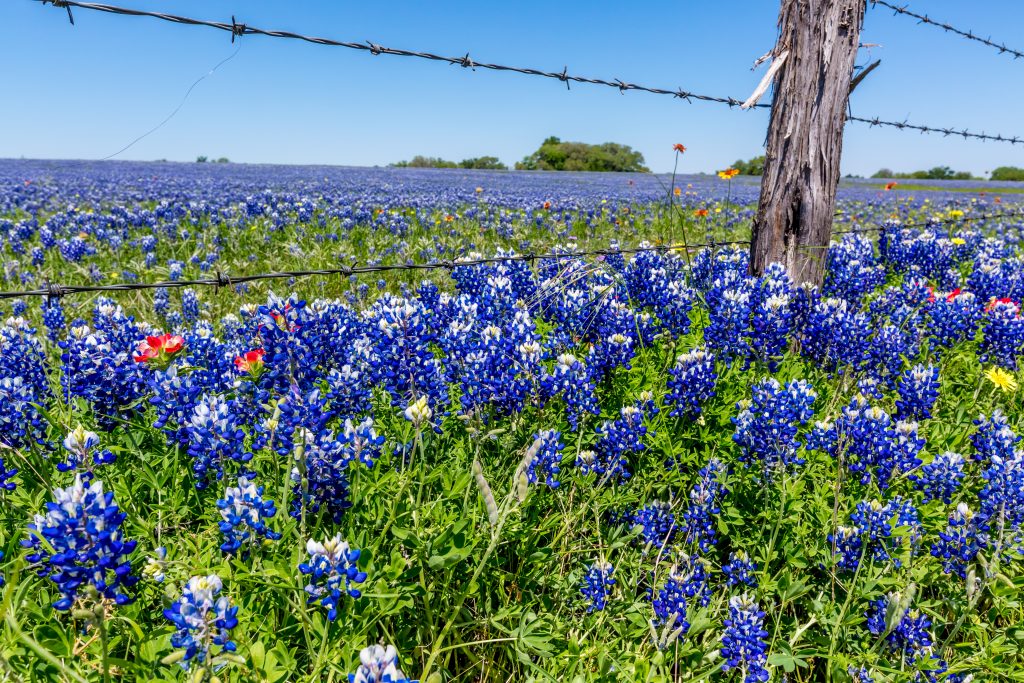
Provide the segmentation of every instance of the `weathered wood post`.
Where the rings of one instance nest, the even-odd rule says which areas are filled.
[[[779,21],[779,38],[773,52],[774,92],[759,205],[753,224],[751,247],[751,272],[760,275],[771,262],[782,262],[796,282],[820,284],[823,274],[825,251],[830,239],[838,183],[846,111],[866,0],[782,0]]]

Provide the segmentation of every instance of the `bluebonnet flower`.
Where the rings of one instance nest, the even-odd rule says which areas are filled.
[[[939,297],[929,311],[930,321],[928,329],[938,350],[947,349],[964,340],[974,338],[982,317],[983,309],[973,293],[955,290],[943,297]]]
[[[938,397],[939,383],[939,370],[937,366],[919,364],[903,372],[899,379],[898,388],[899,397],[896,401],[896,414],[898,418],[908,420],[920,420],[930,418],[932,409]]]
[[[526,466],[526,473],[528,481],[532,484],[542,481],[551,488],[558,488],[561,482],[556,478],[560,472],[560,467],[564,445],[560,439],[560,432],[553,430],[543,430],[533,436],[534,441],[530,451],[532,456]]]
[[[924,446],[924,440],[919,436],[917,423],[911,422],[898,422],[894,425],[890,416],[879,407],[871,407],[862,395],[854,398],[834,424],[818,422],[808,440],[808,447],[827,452],[835,459],[844,458],[851,472],[859,476],[860,483],[866,485],[874,479],[882,490],[886,489],[894,476],[914,469],[921,464],[919,455]]]
[[[159,287],[154,290],[153,299],[153,312],[159,317],[165,317],[170,310],[169,291],[166,287]]]
[[[189,454],[193,460],[193,471],[196,477],[196,489],[205,489],[213,479],[219,480],[225,475],[224,466],[229,462],[234,461],[241,464],[248,463],[254,455],[243,447],[244,433],[237,415],[233,411],[234,403],[218,395],[207,395],[202,398],[195,407],[186,429],[189,439]]]
[[[631,453],[640,453],[646,448],[642,440],[647,435],[642,408],[634,406],[626,406],[621,409],[619,418],[612,421],[605,421],[598,431],[600,438],[596,446],[596,451],[585,451],[580,453],[576,463],[583,474],[596,473],[599,482],[626,480],[631,477],[627,455]]]
[[[992,301],[985,309],[985,321],[982,341],[979,347],[979,361],[983,364],[992,363],[1009,370],[1016,370],[1018,362],[1018,358],[1024,350],[1024,318],[1021,317],[1019,304],[1006,298]]]
[[[765,614],[754,600],[745,595],[732,597],[729,602],[729,618],[725,619],[721,653],[725,662],[721,670],[741,669],[743,676],[743,683],[762,683],[769,680],[770,675],[765,666],[767,662],[767,647],[766,638],[768,634],[763,627]]]
[[[757,564],[751,560],[745,552],[741,550],[730,553],[729,562],[722,565],[722,572],[726,575],[727,581],[727,585],[731,587],[742,585],[756,588],[757,582],[754,574],[757,570]]]
[[[85,584],[94,587],[102,597],[123,605],[131,601],[125,591],[136,584],[139,578],[131,573],[131,564],[128,558],[135,548],[137,542],[124,540],[121,529],[125,516],[115,503],[112,492],[104,492],[102,480],[89,481],[79,473],[70,487],[54,490],[54,502],[46,504],[46,515],[36,515],[33,523],[27,525],[31,536],[21,544],[32,551],[25,558],[38,566],[38,576],[48,576],[63,596],[52,606],[61,611],[70,609]]]
[[[841,298],[854,305],[858,305],[866,295],[882,284],[885,278],[885,267],[878,264],[874,254],[874,245],[866,236],[854,233],[845,234],[838,242],[833,242],[828,249],[823,290],[824,296]]]
[[[753,387],[752,399],[738,404],[739,413],[732,421],[736,427],[733,439],[741,448],[740,460],[746,464],[760,462],[767,477],[790,466],[802,465],[804,461],[798,454],[799,444],[796,438],[797,432],[813,415],[813,404],[817,395],[806,380],[792,381],[783,386],[773,377],[760,382]]]
[[[142,570],[142,576],[157,583],[161,583],[166,579],[165,571],[167,563],[167,554],[166,547],[161,546],[154,549],[154,556],[146,557],[146,563]]]
[[[335,523],[340,522],[345,510],[352,506],[349,497],[350,485],[346,472],[351,462],[344,454],[351,456],[352,452],[327,429],[317,435],[302,426],[295,430],[296,454],[301,455],[298,466],[291,471],[293,490],[291,516],[301,520],[303,513],[315,515],[323,509]],[[414,442],[409,442],[410,448]]]
[[[924,503],[933,500],[939,500],[947,504],[951,502],[953,495],[960,485],[965,475],[963,457],[953,452],[947,452],[938,455],[929,463],[920,468],[919,474],[911,474],[910,479],[914,482],[916,487],[924,493]]]
[[[660,549],[670,545],[677,530],[675,516],[668,503],[661,501],[656,501],[638,509],[628,518],[633,527],[640,527],[640,536],[638,540],[645,544],[652,545]]]
[[[995,408],[990,418],[983,414],[973,423],[978,427],[978,431],[970,437],[972,444],[977,451],[975,459],[984,463],[990,463],[995,456],[1005,459],[1012,459],[1016,448],[1021,439],[1009,426],[1007,417],[1000,408]]]
[[[183,321],[187,324],[193,323],[199,319],[200,313],[200,304],[198,296],[194,290],[190,288],[182,289],[181,306],[181,312]]]
[[[42,306],[42,320],[44,325],[47,329],[47,336],[52,342],[57,342],[62,334],[66,331],[67,324],[64,312],[59,300],[53,299],[47,299]]]
[[[361,551],[350,547],[338,534],[322,543],[309,539],[306,545],[309,561],[299,565],[300,572],[309,577],[305,590],[310,604],[317,602],[328,609],[327,618],[332,621],[337,618],[339,603],[344,593],[356,599],[361,596],[361,591],[354,585],[363,583],[367,577],[366,573],[359,570],[357,564]]]
[[[947,665],[932,654],[933,640],[930,630],[931,626],[930,618],[918,610],[907,607],[898,594],[891,594],[872,601],[869,610],[865,613],[867,628],[872,635],[884,638],[891,651],[900,653],[901,658],[907,658],[912,665],[922,658],[933,660],[930,670],[924,673],[929,681],[939,681],[939,675],[945,671]],[[920,673],[917,673],[914,680],[920,680]]]
[[[911,545],[916,543],[920,535],[920,525],[917,512],[911,503],[896,496],[884,505],[877,500],[859,502],[850,517],[851,526],[840,526],[834,534],[829,534],[829,542],[834,544],[837,564],[844,571],[855,572],[862,559],[871,558],[876,563],[891,563],[897,568],[902,567],[902,560],[896,555],[903,550],[904,541],[909,538]],[[908,532],[893,533],[900,527],[908,527]]]
[[[703,334],[708,348],[717,353],[718,357],[727,361],[744,356],[747,351],[746,339],[752,307],[751,296],[745,283],[737,282],[728,284],[716,282],[714,289],[706,296],[709,307],[709,320]]]
[[[699,472],[699,478],[691,490],[689,496],[689,504],[683,516],[682,531],[686,544],[696,544],[701,552],[707,552],[717,541],[716,521],[715,517],[720,513],[721,500],[728,492],[723,483],[726,472],[725,464],[713,457]]]
[[[993,456],[989,465],[983,472],[981,476],[985,483],[978,495],[979,502],[978,523],[981,529],[994,535],[1000,544],[1021,543],[1020,535],[1021,527],[1024,522],[1024,451],[1016,451],[1012,457]]]
[[[829,370],[861,369],[867,362],[872,345],[870,341],[872,326],[870,316],[842,299],[830,298],[816,300],[813,296],[810,301],[811,306],[801,326],[798,337],[802,354]]]
[[[876,683],[869,670],[865,667],[857,668],[850,664],[847,669],[847,673],[851,678],[853,683]]]
[[[877,378],[893,386],[907,363],[907,359],[913,359],[916,355],[914,333],[889,322],[876,331],[868,349],[868,355],[869,370]]]
[[[236,487],[226,487],[224,497],[216,502],[222,519],[218,526],[224,538],[220,547],[222,551],[228,554],[238,552],[244,544],[254,543],[258,537],[274,541],[281,537],[280,533],[274,532],[267,526],[266,521],[273,517],[277,511],[273,501],[263,499],[263,487],[256,487],[250,478],[243,476],[238,478]]]
[[[357,461],[363,463],[367,468],[372,469],[380,455],[385,438],[377,433],[374,427],[373,417],[367,417],[356,425],[351,419],[345,418],[342,433],[337,439],[342,445],[341,456],[344,462],[350,464]]]
[[[547,396],[552,397],[560,395],[565,403],[567,419],[572,430],[577,430],[580,421],[588,414],[599,415],[595,394],[595,389],[587,364],[570,354],[565,353],[558,356],[556,364],[552,372],[544,375],[541,382]]]
[[[876,401],[882,400],[884,396],[882,383],[877,378],[868,376],[858,381],[857,385],[858,391],[864,398]]]
[[[715,358],[706,348],[700,347],[680,355],[677,359],[674,367],[669,370],[669,378],[667,384],[669,392],[665,399],[672,407],[670,415],[674,417],[684,417],[695,420],[700,414],[702,405],[714,396],[718,376],[715,369]]]
[[[17,483],[11,480],[18,472],[18,468],[12,468],[8,469],[2,456],[0,456],[0,491],[14,491],[17,487]]]
[[[580,592],[587,603],[587,612],[601,611],[605,608],[611,590],[617,581],[613,578],[614,568],[610,563],[602,561],[595,561],[588,569],[580,585]]]
[[[219,595],[223,587],[221,579],[216,575],[212,574],[207,576],[194,576],[187,583],[179,599],[164,611],[164,616],[177,628],[171,637],[171,646],[185,649],[180,664],[187,671],[191,664],[204,665],[218,654],[235,652],[237,646],[231,639],[231,630],[238,625],[237,613],[238,609],[226,595]],[[219,646],[219,653],[213,650]]]
[[[943,571],[947,574],[954,573],[962,579],[966,578],[968,566],[987,545],[987,535],[979,528],[976,516],[965,503],[960,503],[949,517],[946,531],[939,531],[939,540],[933,543],[930,554],[942,561]]]
[[[100,466],[110,464],[116,461],[115,455],[107,449],[97,449],[100,442],[98,435],[94,432],[87,431],[80,424],[76,429],[69,433],[62,443],[68,452],[67,461],[57,464],[57,470],[64,472],[93,465]]]
[[[360,666],[354,674],[349,674],[348,679],[349,683],[418,683],[408,678],[398,667],[398,658],[397,651],[394,646],[374,645],[363,649],[360,653]]]
[[[681,572],[678,566],[674,565],[669,571],[664,584],[658,591],[652,602],[655,617],[651,623],[656,626],[666,625],[668,629],[680,635],[685,634],[688,630],[690,625],[687,619],[688,602],[687,587],[687,576]],[[667,641],[673,638],[667,637]]]

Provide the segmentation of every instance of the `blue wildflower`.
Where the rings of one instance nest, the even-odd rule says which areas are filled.
[[[685,417],[692,420],[697,418],[701,412],[702,405],[714,396],[718,376],[715,369],[715,358],[706,348],[700,347],[680,355],[677,359],[674,367],[669,370],[668,393],[666,400],[672,407],[670,415],[674,417]]]
[[[231,639],[231,630],[238,625],[237,608],[228,596],[218,595],[222,588],[222,580],[216,575],[194,576],[187,583],[179,599],[164,611],[164,616],[177,628],[171,637],[171,646],[185,649],[180,664],[187,671],[193,662],[204,666],[214,653],[214,647],[220,647],[220,652],[235,653],[236,645]]]
[[[908,420],[920,420],[932,417],[931,411],[938,397],[939,385],[939,370],[936,366],[919,364],[903,372],[899,379],[898,386],[899,397],[896,401],[896,416],[901,419]]]
[[[30,538],[21,544],[32,551],[25,558],[38,566],[38,576],[48,576],[63,596],[52,607],[61,611],[70,609],[85,584],[94,587],[102,597],[123,605],[131,601],[125,591],[136,584],[139,578],[132,574],[129,558],[137,542],[124,540],[121,529],[125,516],[114,502],[113,492],[104,492],[101,480],[88,481],[86,476],[78,474],[70,487],[54,490],[54,502],[46,504],[46,515],[37,515],[29,526]]]
[[[357,549],[352,549],[338,534],[322,543],[309,539],[306,545],[309,561],[299,565],[300,572],[309,577],[305,590],[310,604],[317,602],[328,609],[327,618],[332,621],[338,617],[339,602],[344,594],[357,599],[362,593],[354,585],[363,583],[368,575],[358,569],[357,564],[361,551]]]
[[[390,645],[386,647],[379,645],[374,645],[363,649],[360,653],[360,665],[356,672],[348,676],[349,683],[418,683],[408,678],[398,667],[398,657],[396,648]]]
[[[238,552],[244,544],[253,545],[257,539],[278,540],[282,534],[273,531],[268,527],[265,520],[271,519],[277,511],[273,501],[263,499],[263,487],[256,487],[250,478],[242,476],[238,478],[236,487],[226,487],[224,497],[216,502],[222,519],[218,526],[224,538],[220,547],[223,552],[229,554]]]
[[[770,675],[765,666],[767,662],[767,644],[765,640],[769,633],[763,628],[765,614],[754,600],[745,595],[732,597],[729,602],[729,617],[724,622],[725,629],[722,639],[721,655],[725,661],[721,670],[740,669],[743,674],[743,683],[762,683],[769,680]]]
[[[588,569],[580,585],[580,591],[587,604],[587,612],[601,611],[605,608],[611,590],[617,581],[613,578],[614,570],[612,564],[602,561],[596,561]]]

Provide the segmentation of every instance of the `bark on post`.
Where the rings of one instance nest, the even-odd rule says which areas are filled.
[[[846,111],[866,0],[782,0],[779,22],[779,40],[773,52],[775,60],[786,59],[775,75],[775,87],[758,211],[754,219],[751,246],[751,271],[759,275],[770,262],[782,262],[796,282],[820,283],[823,275],[825,252],[830,240],[838,182]]]

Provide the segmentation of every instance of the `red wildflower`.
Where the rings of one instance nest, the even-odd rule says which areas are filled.
[[[552,206],[550,201],[545,201],[543,204],[543,209],[545,210],[549,210]]]
[[[946,298],[947,302],[952,303],[962,292],[961,288],[956,288],[947,295]]]
[[[262,371],[264,364],[265,349],[255,349],[249,351],[242,355],[235,358],[234,363],[235,367],[241,372],[256,376]]]
[[[694,211],[694,215],[697,217],[706,217],[709,213],[708,209],[704,208],[702,208]]]
[[[180,335],[164,334],[159,336],[148,336],[138,347],[132,357],[135,362],[149,363],[155,360],[160,361],[165,361],[182,349],[184,345],[184,340]]]
[[[898,184],[897,182],[893,181],[888,183],[884,186],[884,191],[889,191],[895,188]]]
[[[676,152],[681,154],[686,152],[686,147],[679,143],[677,143],[673,145],[673,150]]]
[[[1012,299],[1008,297],[998,298],[993,297],[986,306],[985,311],[988,312],[994,309],[995,305],[999,303],[1007,304],[1011,304],[1017,307],[1017,303]]]

